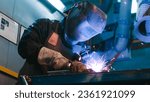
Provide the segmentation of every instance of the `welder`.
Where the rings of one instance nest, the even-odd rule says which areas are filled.
[[[38,75],[45,74],[49,71],[64,70],[69,70],[73,72],[88,72],[91,70],[88,70],[84,64],[80,61],[80,52],[82,52],[83,44],[85,42],[98,34],[102,33],[105,27],[106,23],[106,19],[107,17],[105,13],[99,8],[87,1],[84,1],[76,3],[66,12],[67,14],[63,21],[59,21],[46,19],[39,19],[25,30],[23,35],[19,43],[18,50],[18,51],[22,58],[26,59],[26,61],[23,67],[20,71],[20,75]],[[75,52],[76,46],[79,46],[76,48],[81,48],[81,50],[77,52]]]

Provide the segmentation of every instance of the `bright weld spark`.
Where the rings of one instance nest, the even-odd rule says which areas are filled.
[[[102,72],[104,68],[105,67],[107,62],[106,61],[103,56],[99,56],[95,51],[92,55],[90,55],[85,64],[88,69],[91,69],[96,72]]]

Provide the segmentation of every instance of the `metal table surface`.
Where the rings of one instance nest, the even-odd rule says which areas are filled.
[[[26,76],[21,76],[20,79],[20,83],[23,84],[41,85],[74,85],[87,84],[85,85],[91,84],[96,85],[94,84],[103,85],[120,85],[124,84],[126,85],[130,84],[131,85],[146,84],[150,84],[150,69],[144,69],[146,70],[141,70],[123,71],[114,71],[110,72],[96,73],[71,73],[67,71],[51,72],[47,75],[30,76],[24,77]]]

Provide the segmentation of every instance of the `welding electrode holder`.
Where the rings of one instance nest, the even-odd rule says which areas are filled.
[[[74,53],[73,56],[72,60],[75,61],[80,61],[80,63],[82,58],[80,54]]]

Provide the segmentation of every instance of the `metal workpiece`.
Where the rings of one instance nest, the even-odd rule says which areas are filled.
[[[24,76],[22,76],[19,78],[24,80],[20,81],[20,84],[24,84],[39,85],[70,85],[77,84],[75,85],[90,84],[99,84],[99,85],[103,84],[107,84],[111,85],[120,84],[128,85],[128,84],[132,85],[141,84],[150,84],[150,70],[134,70],[130,71],[117,71],[106,73],[108,72],[94,73],[77,73],[65,72],[65,74],[63,70],[62,72],[60,71],[55,73],[54,71],[52,74],[52,72],[48,75],[30,76],[30,77],[32,81],[29,83],[25,83],[28,82],[27,79],[24,78]]]
[[[141,6],[143,4],[150,4],[150,0],[137,0],[138,4],[138,6]]]
[[[149,27],[150,23],[150,0],[139,0],[138,3],[138,10],[136,16],[136,20],[134,28],[134,33],[135,33],[134,35],[140,40],[146,43],[149,43],[150,41],[150,25]]]
[[[134,33],[135,31],[135,36],[140,40],[146,43],[149,43],[150,41],[150,31],[148,30],[150,30],[149,26],[150,20],[150,16],[143,16],[145,17],[141,18],[142,19],[138,21],[135,26]],[[144,31],[144,29],[140,29],[140,28],[142,25],[145,29],[147,31]]]

